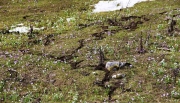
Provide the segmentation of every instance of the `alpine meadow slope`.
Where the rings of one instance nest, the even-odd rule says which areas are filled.
[[[0,103],[7,103],[15,102],[30,103],[76,103],[95,103],[110,102],[125,103],[129,102],[134,103],[154,103],[158,102],[167,103],[176,103],[180,102],[180,48],[180,13],[180,0],[157,0],[137,3],[132,7],[114,11],[93,13],[94,7],[100,0],[0,0]],[[112,62],[118,60],[118,65],[112,70],[107,71],[104,67],[106,62]],[[8,32],[19,26],[16,24],[23,24],[29,32],[20,32],[16,31]],[[129,64],[127,66],[120,66],[121,62]]]

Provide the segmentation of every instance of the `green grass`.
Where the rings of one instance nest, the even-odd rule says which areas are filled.
[[[168,23],[166,17],[179,14],[180,11],[175,9],[179,8],[180,2],[177,0],[172,1],[166,0],[158,0],[146,3],[137,3],[134,7],[125,9],[121,11],[117,11],[101,13],[92,13],[92,5],[98,2],[98,0],[73,0],[69,1],[65,0],[40,0],[36,3],[32,0],[28,0],[31,2],[16,0],[12,1],[2,0],[0,2],[0,86],[0,102],[6,103],[13,102],[19,102],[28,103],[41,101],[43,103],[49,102],[52,103],[59,103],[100,102],[107,101],[108,97],[108,89],[100,87],[94,84],[94,81],[102,79],[105,73],[103,71],[95,70],[88,64],[97,65],[99,62],[98,53],[98,49],[101,48],[105,55],[110,61],[115,60],[124,61],[132,63],[134,67],[131,69],[125,69],[114,72],[119,73],[126,74],[126,77],[121,80],[125,85],[125,88],[131,88],[132,92],[122,92],[122,88],[118,88],[112,95],[112,98],[119,102],[145,103],[149,102],[178,103],[180,98],[180,79],[178,74],[175,85],[173,84],[174,80],[172,73],[172,70],[178,68],[180,59],[179,46],[180,33],[176,32],[172,37],[167,33]],[[22,23],[27,26],[31,24],[36,27],[45,27],[44,31],[37,31],[32,38],[29,38],[27,34],[10,33],[4,34],[1,31],[10,29],[12,25],[20,24],[18,23]],[[144,24],[139,24],[135,30],[126,30],[119,27],[109,25],[108,19],[118,20],[122,17],[135,16],[141,16],[143,15],[150,20],[148,21],[136,18],[128,21],[120,21],[123,25],[127,25],[129,22],[142,20]],[[98,38],[93,36],[92,34],[103,31],[102,26],[108,26],[108,29],[112,31],[120,28],[121,30],[109,36],[105,32],[103,40],[97,40]],[[147,52],[144,54],[138,54],[139,41],[142,32],[144,46]],[[74,62],[83,60],[76,69],[71,69],[69,62]],[[57,59],[63,56],[72,55],[73,57],[69,60],[59,60]],[[178,16],[174,18],[178,21],[177,22],[175,27],[180,29],[180,18]],[[77,50],[76,49],[80,46],[79,40],[83,40],[83,47]],[[83,28],[79,24],[94,24]],[[72,18],[74,19],[69,22],[65,19]],[[144,43],[148,36],[149,34],[149,39],[147,43]],[[111,80],[110,83],[112,83],[117,80]],[[46,38],[51,35],[53,37]],[[45,45],[48,42],[49,40],[49,44]],[[163,14],[159,13],[167,12]]]

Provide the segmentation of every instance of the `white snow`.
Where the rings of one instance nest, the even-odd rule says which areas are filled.
[[[13,29],[9,30],[9,32],[15,32],[24,33],[28,33],[30,29],[27,27],[24,26],[20,27],[16,27]]]
[[[22,23],[18,24],[14,26],[15,25],[11,26],[12,29],[8,31],[11,32],[15,32],[24,33],[28,33],[30,31],[30,27],[27,27],[23,25],[25,24]],[[43,30],[44,28],[45,27],[37,28],[34,27],[33,30]]]
[[[109,0],[107,1],[100,1],[96,4],[94,5],[95,9],[93,11],[94,13],[101,12],[113,11],[123,9],[121,8],[132,7],[137,3],[145,1],[154,1],[152,0]]]

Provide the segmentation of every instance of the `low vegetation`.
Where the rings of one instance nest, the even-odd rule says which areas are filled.
[[[180,66],[179,62],[180,58],[180,51],[179,47],[180,41],[180,0],[160,0],[138,3],[134,7],[110,12],[96,13],[92,13],[93,5],[99,1],[97,0],[36,0],[5,0],[1,0],[0,3],[0,85],[0,102],[6,103],[15,102],[21,102],[26,103],[31,102],[36,103],[57,102],[64,103],[71,102],[75,103],[84,102],[92,103],[111,102],[130,102],[134,103],[139,102],[145,103],[149,102],[178,103],[180,100]],[[133,68],[128,67],[114,71],[109,74],[97,66],[102,60],[101,52],[104,55],[103,62],[112,61],[118,61],[131,63]],[[27,34],[13,33],[8,32],[11,26],[22,23],[26,26],[43,27],[46,29],[39,31],[33,31]],[[111,78],[111,75],[123,75],[119,78]],[[107,81],[102,85],[102,80]],[[109,78],[105,78],[107,74]]]

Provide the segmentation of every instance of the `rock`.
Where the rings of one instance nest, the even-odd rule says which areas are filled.
[[[119,74],[121,73],[113,75],[112,74],[112,78],[115,79],[121,79],[125,77],[125,74]]]
[[[109,71],[116,71],[126,66],[132,67],[133,66],[129,63],[116,61],[111,61],[113,62],[107,62],[105,66],[105,68]]]

